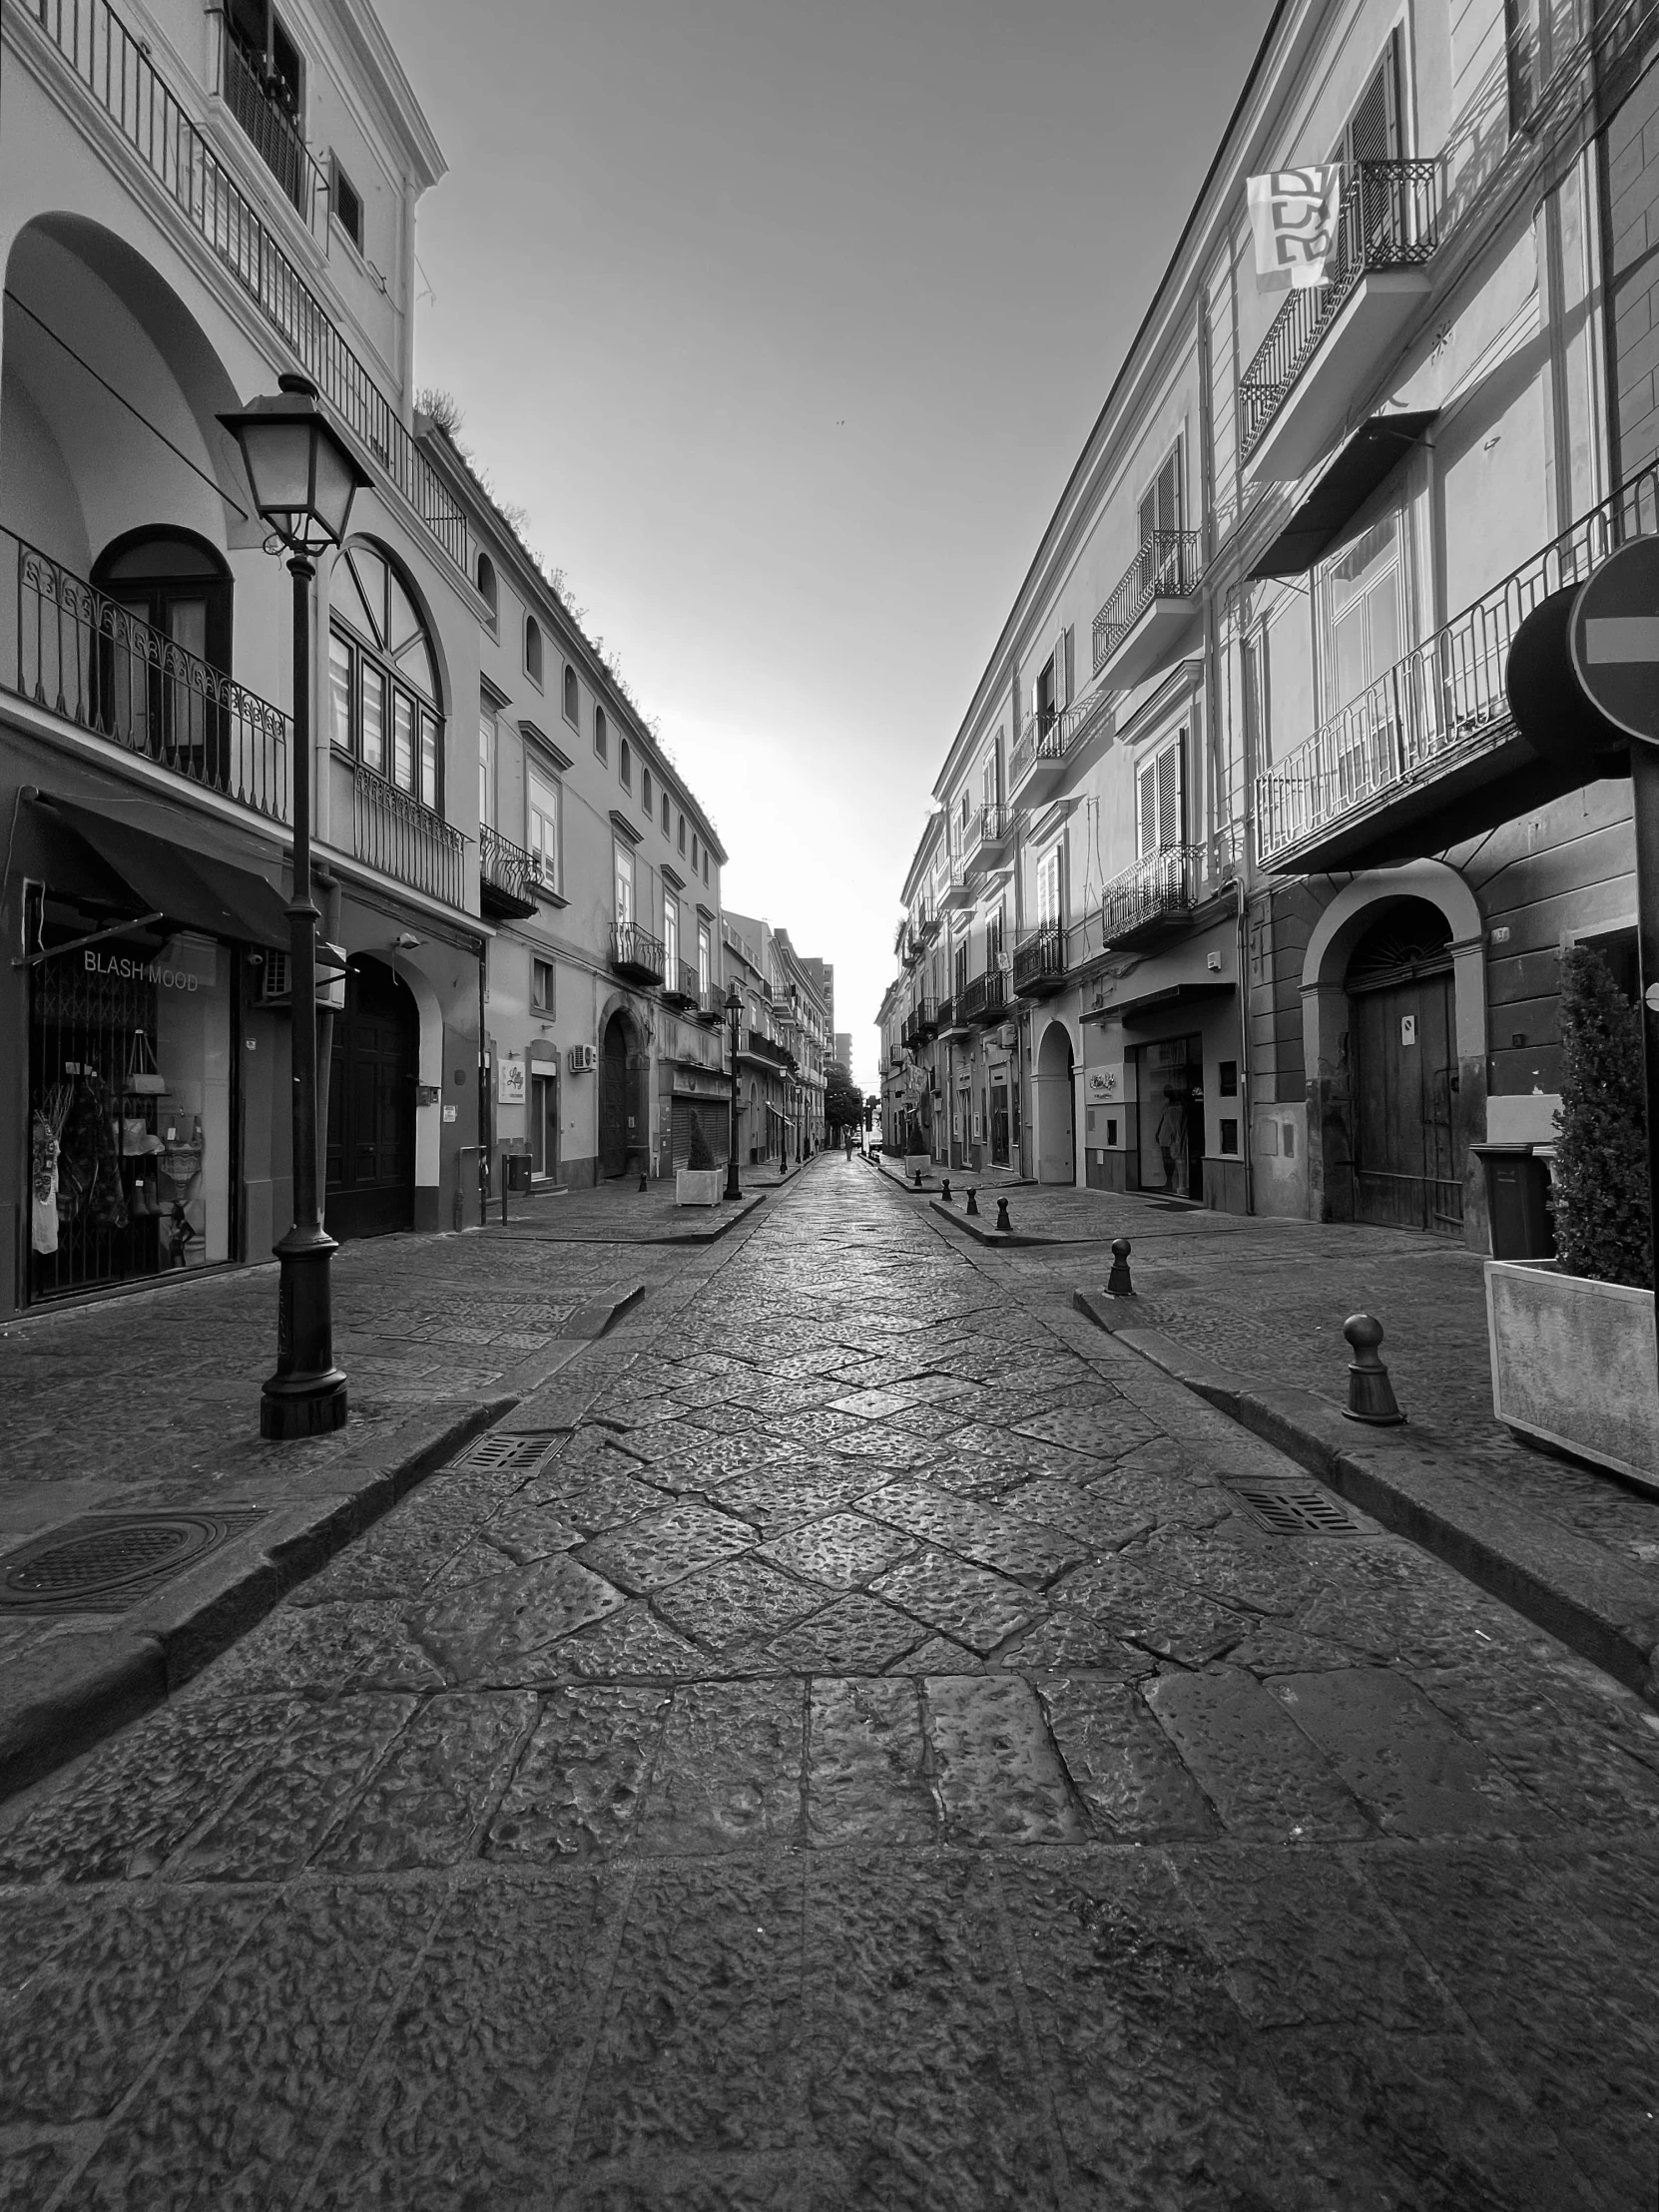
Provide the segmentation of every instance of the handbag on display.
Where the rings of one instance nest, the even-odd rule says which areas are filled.
[[[137,1028],[134,1032],[125,1081],[125,1090],[129,1095],[161,1096],[167,1088],[165,1077],[160,1073],[146,1031]]]

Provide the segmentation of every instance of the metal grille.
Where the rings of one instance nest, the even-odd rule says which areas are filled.
[[[89,1516],[31,1540],[0,1560],[0,1610],[35,1612],[124,1611],[263,1517],[264,1508],[231,1508],[213,1511]]]
[[[487,1434],[476,1439],[451,1463],[453,1469],[472,1467],[493,1469],[516,1468],[534,1469],[561,1438],[561,1432],[548,1432]]]
[[[1312,1534],[1343,1536],[1364,1533],[1364,1524],[1339,1498],[1315,1484],[1272,1483],[1238,1477],[1227,1486],[1259,1523],[1275,1533],[1291,1535]]]

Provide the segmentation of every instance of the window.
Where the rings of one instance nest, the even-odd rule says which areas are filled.
[[[641,773],[641,806],[648,819],[652,813],[653,795],[652,777],[649,768],[642,764]]]
[[[564,669],[562,709],[565,719],[575,728],[579,723],[579,708],[577,679],[574,669],[567,664]]]
[[[1325,573],[1327,627],[1330,641],[1328,711],[1333,714],[1360,698],[1402,657],[1403,571],[1402,535],[1397,515],[1388,514],[1368,528],[1330,564]]]
[[[619,842],[614,848],[615,890],[615,918],[618,925],[627,926],[634,920],[634,864],[632,850]]]
[[[602,707],[596,705],[594,712],[593,735],[595,756],[603,762],[608,758],[608,727],[606,715]]]
[[[303,115],[302,66],[296,45],[268,0],[230,0],[227,22],[231,40],[269,102],[279,110],[297,131],[302,131]],[[229,101],[235,111],[239,103],[233,94]]]
[[[705,846],[702,859],[702,879],[706,886],[710,880],[710,865],[708,847]]]
[[[955,947],[954,956],[955,994],[959,997],[966,990],[969,979],[968,961],[969,949],[965,936]]]
[[[1036,912],[1038,927],[1057,926],[1060,920],[1060,847],[1057,843],[1039,857],[1036,872]]]
[[[1544,70],[1539,37],[1540,0],[1505,0],[1504,14],[1507,61],[1508,123],[1511,134],[1520,130],[1532,115]]]
[[[1166,459],[1155,480],[1139,503],[1139,537],[1144,549],[1155,536],[1173,535],[1181,530],[1181,453],[1179,444]]]
[[[555,1011],[555,968],[551,961],[533,957],[531,963],[531,1009],[552,1016]]]
[[[619,758],[619,781],[625,789],[632,789],[632,753],[629,741],[625,737],[620,741]]]
[[[670,835],[671,806],[669,795],[664,791],[661,800],[661,829],[665,839]]]
[[[1230,1060],[1218,1063],[1218,1095],[1225,1097],[1236,1097],[1238,1093],[1238,1063]]]
[[[560,793],[555,783],[532,767],[527,771],[526,812],[526,845],[540,862],[541,880],[556,893],[560,888],[559,847]]]
[[[383,554],[364,540],[350,542],[334,565],[330,591],[329,680],[333,745],[435,811],[441,807],[441,728],[435,660],[428,633],[404,584]]]
[[[686,851],[687,839],[685,817],[682,813],[678,819],[678,834],[677,841],[679,850],[683,855]]]
[[[1184,844],[1182,756],[1186,737],[1184,731],[1139,767],[1137,774],[1137,811],[1138,852],[1143,855]]]
[[[331,156],[329,173],[331,212],[334,220],[345,233],[360,255],[363,250],[363,206],[361,198],[335,158]]]
[[[543,678],[543,642],[540,627],[534,616],[528,616],[525,623],[524,640],[524,666],[526,675],[540,688]]]
[[[699,840],[695,831],[692,838],[692,850],[691,855],[693,870],[697,869],[699,854]]]
[[[498,584],[494,566],[488,555],[480,553],[477,564],[477,588],[488,609],[488,621],[492,630],[496,627],[498,616]]]
[[[706,999],[711,992],[712,969],[712,943],[708,926],[700,922],[698,936],[698,966],[700,992]]]
[[[1005,915],[1000,904],[986,920],[986,967],[989,971],[1001,966],[1003,956]]]
[[[679,967],[679,905],[672,892],[665,890],[664,903],[664,944],[665,960],[664,967],[665,981],[672,987],[677,984]]]
[[[1224,1118],[1219,1121],[1219,1149],[1222,1154],[1235,1155],[1239,1153],[1239,1122],[1237,1118]]]
[[[482,827],[494,827],[496,822],[496,758],[497,732],[495,715],[487,710],[481,710],[479,726],[479,822]]]

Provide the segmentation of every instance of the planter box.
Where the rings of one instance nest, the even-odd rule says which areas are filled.
[[[699,1170],[683,1169],[676,1171],[676,1206],[715,1206],[721,1202],[726,1178],[724,1167]]]
[[[924,1177],[931,1172],[932,1163],[930,1155],[906,1155],[903,1162],[905,1181],[913,1183],[918,1172]]]
[[[1659,1490],[1659,1369],[1656,1365],[1653,1293],[1566,1275],[1552,1262],[1486,1262],[1485,1272],[1494,1412],[1515,1434],[1562,1449]]]

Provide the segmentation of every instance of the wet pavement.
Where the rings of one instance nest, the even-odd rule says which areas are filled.
[[[830,2207],[1647,2208],[1658,2192],[1659,1717],[1448,1569],[1350,1513],[1319,1534],[1297,1519],[1306,1476],[1070,1311],[1071,1284],[970,1247],[861,1165],[830,1157],[709,1251],[674,1258],[641,1306],[336,1558],[174,1700],[0,1815],[0,2204],[8,2206]]]

